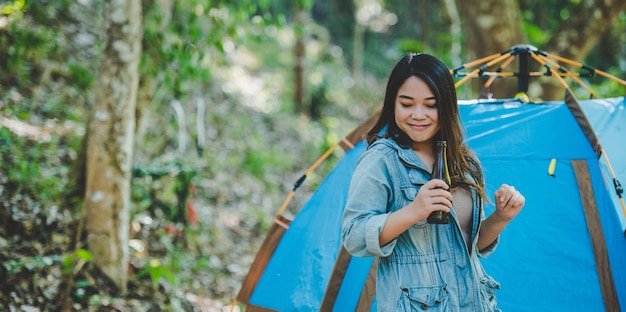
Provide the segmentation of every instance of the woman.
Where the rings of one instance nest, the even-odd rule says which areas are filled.
[[[404,56],[396,65],[389,78],[380,118],[368,134],[368,149],[361,157],[353,176],[343,218],[342,236],[345,248],[353,255],[362,257],[379,256],[376,297],[379,311],[404,311],[430,309],[437,311],[499,311],[495,297],[499,284],[486,274],[478,258],[486,256],[494,250],[502,230],[519,212],[524,204],[525,198],[512,186],[502,185],[495,193],[496,210],[487,219],[483,218],[482,202],[486,200],[481,166],[474,154],[464,143],[463,130],[460,120],[454,83],[447,67],[432,55],[411,53]],[[435,157],[436,143],[439,139],[447,141],[447,156],[452,184],[448,186],[443,180],[430,180]],[[439,210],[451,213],[450,222],[446,224],[429,224],[426,220],[430,213]]]

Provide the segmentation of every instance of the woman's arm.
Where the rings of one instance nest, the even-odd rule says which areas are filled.
[[[496,209],[489,217],[482,221],[482,223],[477,244],[478,250],[483,250],[493,243],[506,226],[521,210],[525,203],[525,199],[523,195],[512,186],[504,184],[495,192],[495,197]]]
[[[386,164],[384,155],[374,150],[370,149],[361,156],[352,177],[346,205],[344,209],[342,223],[342,238],[344,246],[350,254],[362,257],[384,255],[391,250],[382,250],[378,243],[378,238],[387,217],[387,208],[392,196],[390,176]],[[390,249],[394,247],[389,245]]]
[[[428,182],[421,187],[415,199],[408,205],[394,212],[389,214],[379,236],[379,242],[380,246],[384,246],[401,234],[414,224],[427,218],[434,211],[440,210],[445,212],[449,212],[452,205],[452,196],[448,190],[448,185],[442,180],[435,179]]]

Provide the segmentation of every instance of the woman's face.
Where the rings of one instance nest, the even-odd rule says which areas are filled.
[[[418,149],[422,146],[432,146],[432,141],[436,134],[440,128],[438,120],[438,104],[433,93],[428,86],[422,79],[415,76],[411,76],[402,85],[399,90],[395,100],[395,121],[400,130],[407,134],[411,140],[413,149]]]

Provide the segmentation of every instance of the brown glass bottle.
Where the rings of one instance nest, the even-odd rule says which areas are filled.
[[[439,179],[444,181],[449,186],[451,185],[451,181],[448,168],[446,152],[447,145],[447,141],[437,141],[437,153],[431,176],[431,179]],[[433,211],[427,219],[427,222],[433,224],[448,224],[450,214],[448,212],[438,211]]]

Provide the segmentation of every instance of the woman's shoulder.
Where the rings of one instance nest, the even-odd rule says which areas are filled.
[[[396,152],[401,148],[395,140],[391,138],[379,138],[368,146],[367,151],[371,151],[370,150],[374,151],[378,153],[387,153]]]
[[[396,159],[398,154],[397,148],[397,144],[392,139],[384,138],[380,138],[375,141],[368,146],[366,150],[361,156],[359,162],[362,163],[378,163],[381,165],[385,163],[390,159]]]
[[[422,161],[410,147],[401,145],[391,138],[383,138],[377,140],[370,145],[366,153],[370,152],[371,154],[379,155],[378,157],[387,159],[391,161],[399,161],[405,165],[405,166],[421,168],[428,171]]]

